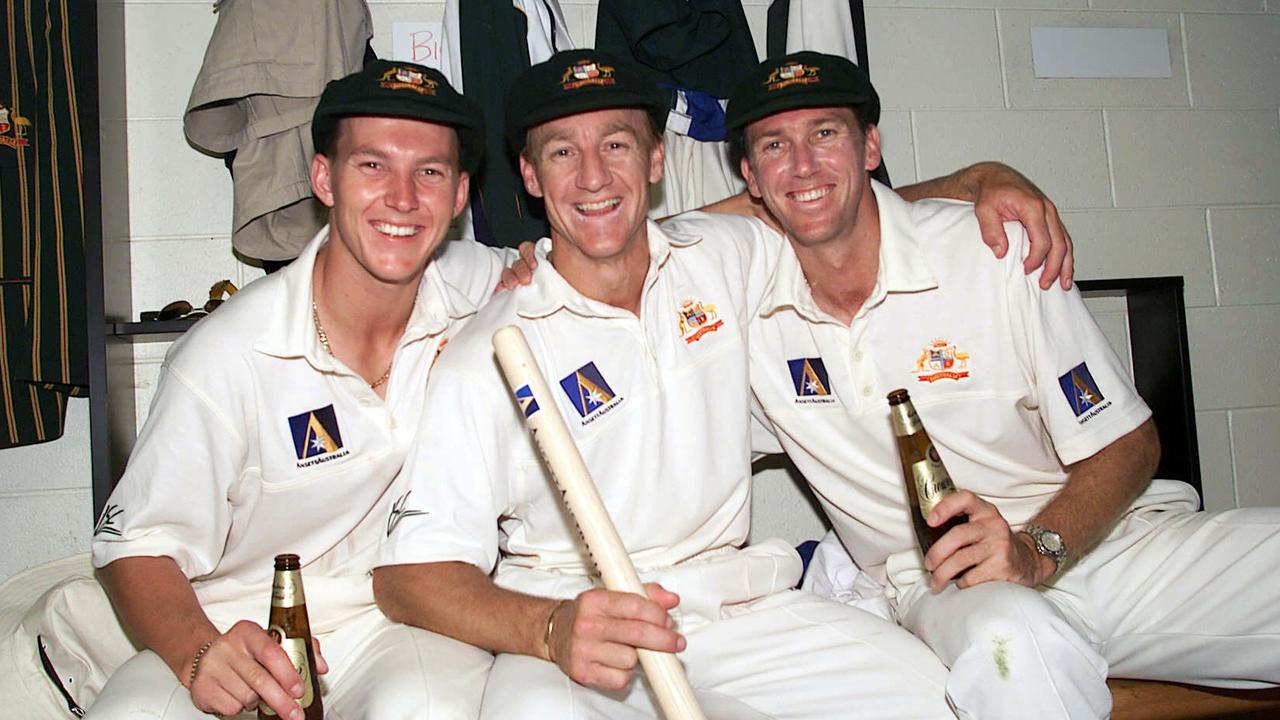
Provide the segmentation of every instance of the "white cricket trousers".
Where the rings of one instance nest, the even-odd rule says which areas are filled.
[[[686,631],[688,646],[680,657],[708,720],[876,718],[928,719],[953,717],[945,701],[945,669],[923,643],[892,623],[861,610],[799,591],[784,591],[750,603],[729,617]],[[556,665],[527,655],[498,655],[483,697],[482,718],[509,720],[517,718],[579,720],[585,719],[618,720],[662,717],[642,671],[623,691],[606,693],[584,687],[567,678]]]
[[[1280,608],[1275,587],[1280,570],[1280,508],[1248,508],[1215,513],[1197,512],[1165,506],[1134,511],[1095,549],[1047,588],[1033,589],[1010,583],[988,583],[959,591],[953,584],[936,596],[922,577],[905,585],[901,555],[890,558],[889,573],[898,592],[897,613],[903,625],[925,641],[952,670],[947,683],[948,696],[961,718],[1043,720],[1110,717],[1111,697],[1105,683],[1106,676],[1162,680],[1232,688],[1258,688],[1280,685]]]
[[[477,715],[492,655],[478,648],[414,627],[391,622],[376,607],[321,640],[321,648],[331,670],[320,678],[327,720],[395,720],[413,718],[473,720]],[[195,708],[188,693],[158,655],[145,650],[118,668],[86,715],[91,720],[207,720],[212,717]],[[257,717],[253,711],[234,716],[235,720],[250,720]]]

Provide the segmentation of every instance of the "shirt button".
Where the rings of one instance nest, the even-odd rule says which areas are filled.
[[[870,385],[862,387],[862,393],[864,397],[869,397],[873,394],[873,389]]]
[[[855,362],[860,362],[864,359],[864,355],[863,351],[859,350],[855,350],[853,354],[853,358]]]

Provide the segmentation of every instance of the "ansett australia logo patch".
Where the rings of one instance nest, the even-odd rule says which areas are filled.
[[[333,405],[323,407],[306,412],[288,418],[299,468],[311,466],[348,456],[349,451],[344,449],[340,431]]]
[[[1092,377],[1086,363],[1082,363],[1058,378],[1060,386],[1066,399],[1078,421],[1082,425],[1110,406],[1111,402],[1105,399],[1096,382]]]
[[[568,67],[563,73],[561,83],[563,89],[567,91],[588,85],[598,85],[602,86],[613,85],[617,82],[613,77],[615,67],[599,64],[593,61],[583,60]]]
[[[801,358],[787,360],[788,369],[795,391],[795,404],[830,404],[835,402],[835,398],[831,396],[831,387],[827,371],[821,357]]]
[[[939,339],[926,346],[916,360],[914,372],[920,382],[932,383],[941,380],[960,380],[970,377],[968,367],[970,359],[969,353],[959,350],[956,345],[944,339]]]
[[[394,90],[410,90],[420,94],[433,96],[437,94],[438,83],[419,71],[409,67],[395,67],[386,71],[382,76],[379,83],[382,88]]]
[[[715,305],[707,304],[691,299],[685,299],[681,303],[678,313],[678,320],[680,335],[688,345],[698,341],[707,334],[718,330],[724,325],[723,320],[718,318]]]
[[[560,384],[575,409],[583,420],[581,425],[589,424],[613,409],[623,400],[611,388],[593,362],[590,362],[560,380]]]

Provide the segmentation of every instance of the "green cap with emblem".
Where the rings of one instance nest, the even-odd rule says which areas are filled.
[[[593,49],[580,49],[559,52],[546,61],[532,66],[518,76],[507,96],[505,111],[507,140],[517,153],[524,150],[528,129],[544,122],[570,115],[597,110],[631,107],[646,110],[659,134],[664,130],[669,108],[669,94],[663,91],[649,73],[636,64]]]
[[[453,127],[459,136],[460,167],[466,171],[474,170],[483,154],[483,119],[480,111],[454,89],[439,71],[413,63],[382,60],[375,60],[356,73],[328,83],[316,107],[311,128],[313,142],[317,152],[323,152],[341,118],[359,116],[396,117],[435,123]]]
[[[853,106],[863,121],[870,124],[878,123],[880,112],[880,100],[866,73],[858,66],[844,57],[809,51],[802,51],[767,60],[759,65],[743,80],[736,85],[728,100],[725,123],[730,133],[740,133],[749,123],[779,112],[802,108],[837,106]]]

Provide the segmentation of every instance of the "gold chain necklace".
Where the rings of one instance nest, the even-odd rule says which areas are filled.
[[[317,306],[313,299],[312,305],[313,315],[319,341],[328,354],[334,355],[319,316]],[[375,389],[388,381],[391,370],[391,365],[389,365],[385,372],[376,380],[368,385],[371,389]]]

